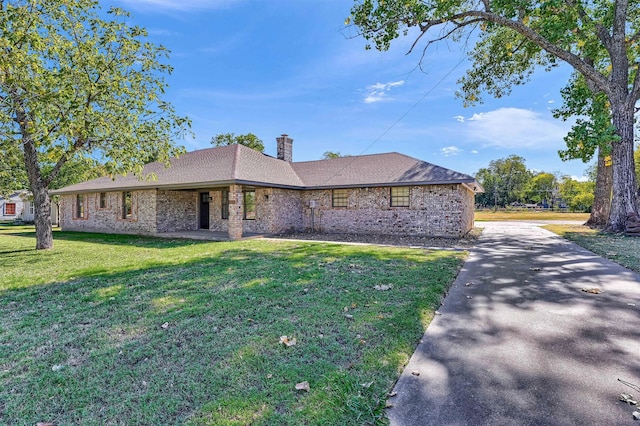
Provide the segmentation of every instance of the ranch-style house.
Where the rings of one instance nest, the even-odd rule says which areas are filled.
[[[198,150],[171,159],[169,168],[161,163],[151,163],[145,166],[142,178],[130,175],[100,178],[51,191],[52,195],[60,195],[60,224],[63,230],[154,235],[171,232],[205,230],[228,233],[229,239],[237,240],[248,234],[277,234],[292,231],[311,231],[328,233],[381,234],[457,237],[466,234],[473,227],[474,193],[483,190],[473,177],[398,153],[390,153],[343,157],[314,161],[292,162],[292,139],[284,135],[277,138],[277,159],[241,145],[234,145]]]

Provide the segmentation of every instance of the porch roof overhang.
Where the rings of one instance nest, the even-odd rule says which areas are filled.
[[[147,183],[143,185],[113,185],[106,187],[98,188],[74,189],[64,189],[50,191],[50,195],[66,195],[81,194],[101,192],[114,192],[148,190],[178,190],[183,191],[222,188],[232,185],[236,185],[256,187],[265,187],[295,190],[323,190],[340,189],[361,188],[384,187],[418,186],[431,185],[452,185],[461,184],[470,190],[475,193],[484,192],[484,188],[476,181],[472,179],[468,180],[419,181],[381,182],[375,182],[355,184],[304,186],[286,185],[262,182],[243,180],[231,180],[190,183],[170,184],[161,184],[151,185]]]

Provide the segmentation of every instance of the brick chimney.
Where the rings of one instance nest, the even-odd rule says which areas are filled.
[[[289,138],[287,134],[282,134],[281,137],[276,137],[277,143],[277,158],[288,162],[292,162],[292,145],[293,139]]]

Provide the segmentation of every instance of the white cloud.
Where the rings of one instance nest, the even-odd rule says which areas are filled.
[[[516,108],[501,108],[496,110],[483,113],[477,113],[465,121],[467,138],[472,141],[482,141],[488,146],[507,148],[521,148],[546,150],[552,148],[558,148],[563,146],[563,139],[574,122],[563,122],[534,111]]]
[[[480,153],[476,150],[472,150],[471,153],[473,154],[477,154]]]
[[[578,177],[579,176],[572,175],[571,178],[572,179],[579,182],[586,182],[590,179],[586,176],[582,176]]]
[[[465,122],[465,118],[462,116],[458,115],[453,117],[456,121],[464,123]]]
[[[440,153],[446,157],[453,156],[460,154],[463,150],[455,146],[450,146],[440,149]]]
[[[364,99],[363,98],[364,103],[373,103],[382,101],[393,100],[388,95],[392,88],[401,86],[405,83],[404,79],[399,81],[386,83],[378,83],[371,85],[366,88]]]

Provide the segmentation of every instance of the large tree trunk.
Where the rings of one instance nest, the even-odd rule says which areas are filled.
[[[53,241],[51,215],[51,203],[47,188],[42,178],[36,150],[32,140],[23,138],[23,151],[31,192],[32,190],[34,201],[34,219],[36,231],[36,249],[40,250],[53,248]]]
[[[612,143],[613,194],[610,215],[607,230],[614,232],[624,232],[628,213],[638,213],[636,193],[637,188],[636,183],[633,153],[634,143],[634,104],[628,106],[623,102],[612,102],[612,120],[617,132],[621,139]]]
[[[608,224],[611,209],[612,183],[613,176],[611,165],[606,165],[606,155],[603,154],[602,149],[598,149],[598,154],[597,171],[593,205],[589,219],[585,225],[595,228],[605,228]]]

